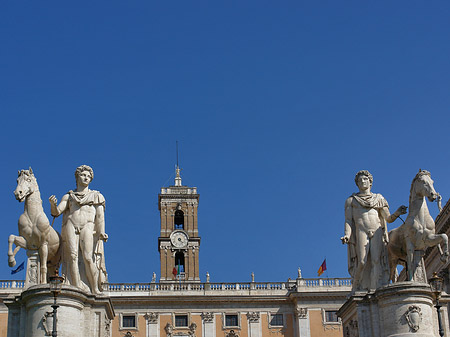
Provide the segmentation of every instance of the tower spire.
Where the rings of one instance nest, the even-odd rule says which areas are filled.
[[[178,141],[176,141],[176,173],[175,182],[175,186],[182,186],[182,182],[180,174],[181,169],[179,168],[178,157]]]

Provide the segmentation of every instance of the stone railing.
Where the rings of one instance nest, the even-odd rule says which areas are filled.
[[[168,283],[112,283],[104,284],[104,291],[114,292],[127,291],[160,291],[164,292],[179,291],[191,291],[195,292],[212,291],[229,291],[252,290],[289,290],[295,287],[295,283],[281,282],[266,282],[262,283],[258,282],[244,283],[199,283],[177,282],[172,282]]]
[[[306,288],[313,287],[351,287],[351,279],[349,278],[318,278],[320,279],[314,278],[316,279],[299,279],[298,281],[301,287],[308,287]]]
[[[304,279],[290,280],[286,282],[259,282],[237,283],[200,283],[178,282],[156,283],[112,283],[104,284],[103,290],[112,294],[123,292],[127,293],[134,292],[152,292],[156,293],[187,292],[194,294],[203,293],[207,293],[236,292],[234,293],[251,292],[257,294],[258,292],[263,293],[269,292],[286,293],[290,291],[294,291],[300,288],[306,290],[312,288],[321,288],[325,289],[334,288],[344,288],[341,290],[348,290],[351,286],[351,278],[335,278],[333,279]]]
[[[301,289],[305,291],[312,288],[320,288],[324,289],[335,288],[351,288],[351,278],[339,278],[327,279],[323,278],[307,279],[303,279],[290,280],[286,282],[263,282],[229,283],[192,283],[186,282],[148,283],[107,283],[103,285],[103,290],[110,293],[129,292],[149,292],[166,293],[183,291],[184,292],[200,293],[205,292],[211,293],[230,292],[246,292],[248,291],[256,293],[261,292],[269,292],[284,293]],[[0,291],[6,292],[16,291],[20,292],[24,286],[24,280],[0,280]]]
[[[22,280],[0,280],[0,293],[5,294],[15,293],[20,294],[23,289],[24,285],[24,281]]]

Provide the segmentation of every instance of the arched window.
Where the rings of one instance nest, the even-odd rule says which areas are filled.
[[[178,209],[175,213],[174,222],[174,228],[177,229],[184,229],[184,215],[183,211],[179,210]]]
[[[177,273],[180,274],[185,272],[185,262],[184,253],[182,252],[176,252],[175,257],[175,268],[177,269]]]

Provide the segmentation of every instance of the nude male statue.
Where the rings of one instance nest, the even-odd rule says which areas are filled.
[[[357,173],[355,177],[355,182],[359,189],[359,192],[354,194],[347,199],[345,203],[345,234],[341,239],[343,244],[348,244],[349,248],[349,272],[353,279],[353,290],[370,289],[375,289],[389,282],[389,267],[387,261],[387,251],[386,246],[388,242],[388,234],[386,222],[391,223],[397,219],[400,215],[406,213],[407,207],[402,205],[391,215],[389,211],[389,206],[387,202],[381,194],[376,194],[371,192],[373,177],[368,171],[362,170]]]
[[[63,220],[61,233],[63,245],[63,273],[66,272],[69,283],[77,287],[87,290],[82,278],[86,278],[92,293],[96,294],[101,291],[101,283],[106,281],[107,274],[104,261],[103,246],[103,242],[107,242],[108,236],[105,232],[105,223],[104,216],[105,200],[102,194],[99,192],[88,188],[94,176],[92,168],[86,165],[81,165],[75,170],[75,175],[77,187],[75,191],[70,191],[62,197],[60,204],[58,206],[56,197],[53,195],[49,198],[52,216],[56,217],[63,214]],[[82,258],[84,265],[85,275],[80,275],[79,260],[79,252],[81,252]]]

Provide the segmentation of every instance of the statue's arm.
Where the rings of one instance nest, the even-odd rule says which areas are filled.
[[[53,195],[49,197],[49,200],[51,208],[51,214],[53,217],[57,217],[65,211],[68,206],[69,196],[68,194],[67,194],[63,196],[59,205],[57,205],[57,198]]]
[[[352,198],[348,198],[345,203],[345,223],[344,236],[340,238],[342,239],[341,240],[344,245],[350,241],[350,237],[352,233],[352,227],[351,225],[353,220],[352,207]]]
[[[104,207],[103,205],[99,205],[97,206],[96,207],[95,226],[95,227],[100,239],[106,242],[108,238],[108,236],[105,232],[105,224],[104,211]]]
[[[392,214],[390,214],[389,209],[388,207],[384,207],[381,209],[381,213],[386,222],[391,223],[395,221],[400,215],[408,213],[407,212],[407,207],[403,205],[402,205]]]

